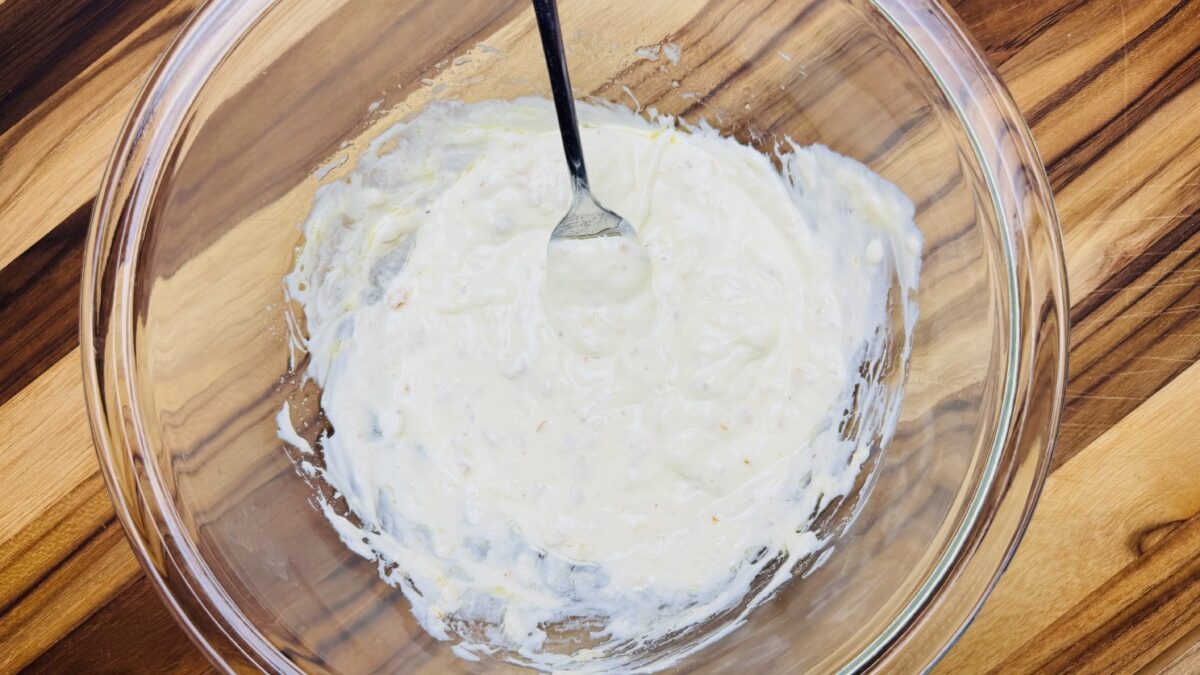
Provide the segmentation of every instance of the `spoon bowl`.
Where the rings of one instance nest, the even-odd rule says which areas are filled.
[[[551,239],[584,239],[608,236],[624,236],[636,239],[636,233],[633,227],[627,220],[601,204],[586,186],[576,183],[571,206],[552,232]]]

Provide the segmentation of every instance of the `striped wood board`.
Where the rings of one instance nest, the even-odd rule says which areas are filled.
[[[961,0],[953,3],[1004,77],[1032,126],[1050,174],[1064,228],[1073,304],[1068,410],[1045,492],[1023,546],[980,616],[939,668],[942,672],[1035,671],[1200,673],[1200,416],[1192,411],[1200,392],[1200,118],[1200,0]],[[0,0],[0,672],[209,671],[211,667],[166,614],[132,557],[98,474],[80,391],[77,302],[83,240],[103,164],[144,74],[196,4],[196,0]]]

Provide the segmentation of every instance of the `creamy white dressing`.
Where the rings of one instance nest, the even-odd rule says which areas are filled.
[[[708,129],[681,129],[668,120],[647,121],[627,111],[580,104],[584,143],[596,197],[635,225],[641,247],[610,237],[547,246],[548,235],[571,201],[553,111],[547,101],[525,99],[513,102],[439,103],[381,135],[345,180],[321,188],[304,228],[305,242],[286,285],[307,319],[308,374],[322,387],[321,403],[335,432],[321,440],[326,468],[317,472],[344,497],[353,519],[323,508],[348,547],[378,563],[384,579],[403,588],[422,627],[468,659],[491,654],[543,669],[595,670],[627,667],[636,651],[721,616],[729,630],[790,575],[792,564],[829,543],[808,527],[817,509],[852,488],[868,452],[867,441],[839,433],[862,362],[888,323],[888,287],[916,288],[920,244],[909,199],[864,166],[821,147],[790,147],[775,160]],[[762,589],[751,594],[751,582],[779,558],[785,561]],[[285,409],[279,417],[282,439],[301,445]]]

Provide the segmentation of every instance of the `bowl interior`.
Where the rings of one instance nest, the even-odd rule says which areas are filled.
[[[255,21],[222,23],[211,44],[223,45],[207,78],[193,83],[195,94],[159,181],[137,254],[133,294],[135,405],[150,460],[173,509],[174,531],[207,567],[212,589],[284,657],[303,669],[357,672],[391,669],[480,672],[421,631],[400,591],[381,582],[374,565],[349,552],[313,505],[313,494],[277,436],[275,417],[285,400],[315,410],[315,397],[289,374],[288,312],[281,281],[292,265],[302,223],[318,185],[344,176],[369,140],[391,124],[440,99],[478,100],[548,94],[532,12],[526,1],[251,0],[238,13]],[[900,420],[892,441],[875,454],[870,497],[839,505],[825,516],[835,527],[847,526],[827,557],[750,615],[748,623],[684,665],[700,671],[834,669],[850,662],[910,607],[963,523],[996,441],[1010,361],[1010,285],[1005,243],[972,141],[938,83],[894,28],[869,3],[852,0],[587,1],[560,2],[573,83],[579,94],[708,124],[768,151],[779,138],[822,144],[865,163],[910,195],[925,239],[916,323]]]

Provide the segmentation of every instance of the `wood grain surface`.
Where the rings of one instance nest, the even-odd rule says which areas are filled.
[[[1200,124],[1200,0],[961,0],[953,4],[1002,75],[1033,128],[1051,179],[1063,224],[1073,304],[1068,407],[1058,451],[1038,510],[1014,561],[973,625],[937,669],[942,672],[1200,672],[1200,416],[1193,405],[1200,395]],[[82,397],[77,332],[82,246],[102,167],[145,73],[193,8],[197,0],[0,0],[0,672],[200,672],[212,669],[175,624],[138,568],[114,515],[95,460]]]

